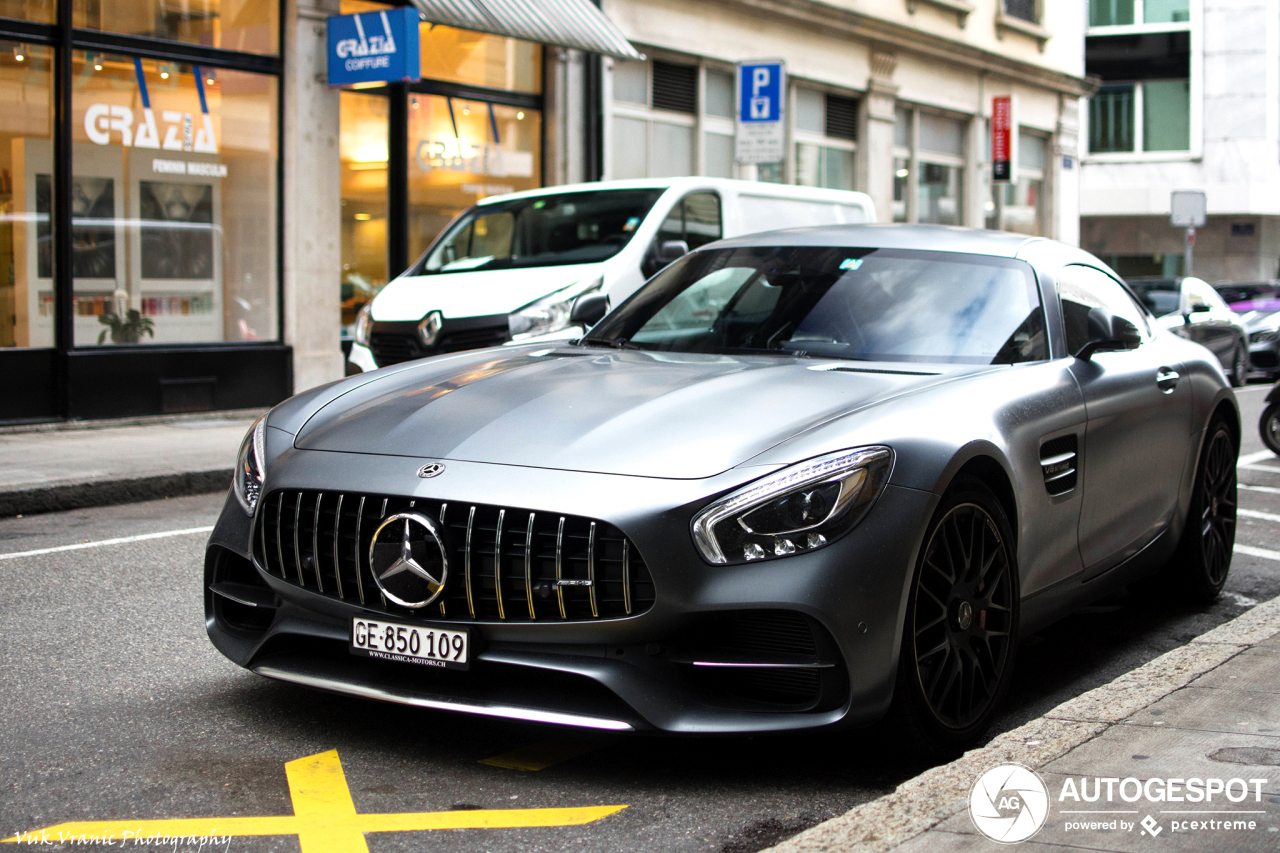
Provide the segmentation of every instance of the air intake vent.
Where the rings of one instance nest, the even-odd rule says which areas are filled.
[[[697,67],[680,65],[655,60],[652,64],[652,108],[690,114],[695,114],[697,109]]]
[[[1078,456],[1077,458],[1078,440],[1074,433],[1047,441],[1040,447],[1040,461],[1047,491],[1054,496],[1065,494],[1075,488],[1077,479]]]
[[[851,140],[857,140],[857,119],[859,103],[857,99],[828,94],[826,94],[826,108],[825,133],[829,137]]]

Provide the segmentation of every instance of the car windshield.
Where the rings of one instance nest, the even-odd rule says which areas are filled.
[[[952,253],[861,248],[809,247],[755,247],[694,252],[671,265],[601,322],[583,343],[691,353],[811,355],[861,360],[998,364],[1047,359],[1048,351],[1042,307],[1030,266],[1020,261]]]
[[[1143,304],[1156,317],[1178,313],[1181,305],[1181,290],[1179,282],[1175,279],[1153,279],[1149,280],[1131,279],[1127,283]]]
[[[510,268],[553,266],[600,262],[613,256],[626,245],[663,190],[655,189],[602,190],[539,196],[473,207],[457,219],[410,272],[415,275],[453,273]]]

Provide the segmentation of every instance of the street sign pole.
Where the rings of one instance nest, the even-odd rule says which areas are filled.
[[[1191,276],[1193,268],[1193,250],[1197,227],[1203,227],[1206,222],[1206,201],[1205,192],[1198,190],[1174,190],[1171,196],[1171,226],[1175,228],[1185,228],[1184,245],[1184,259],[1183,276]]]

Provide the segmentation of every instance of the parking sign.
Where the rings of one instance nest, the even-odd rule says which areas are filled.
[[[739,63],[737,67],[737,123],[735,143],[735,160],[740,163],[773,163],[785,158],[785,110],[786,78],[785,63],[781,60],[759,60]]]

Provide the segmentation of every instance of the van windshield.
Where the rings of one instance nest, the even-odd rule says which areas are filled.
[[[554,266],[602,262],[617,253],[627,244],[664,189],[657,188],[603,190],[547,195],[473,207],[454,222],[410,273],[422,275],[527,267]]]

